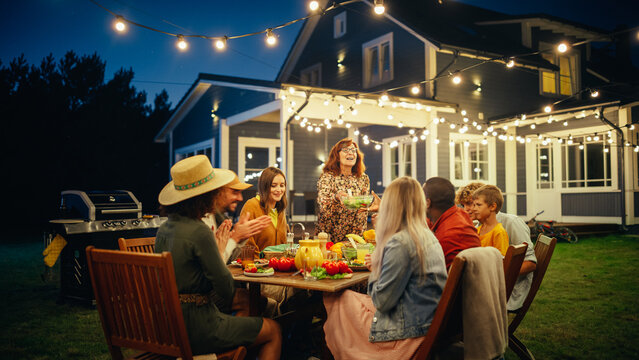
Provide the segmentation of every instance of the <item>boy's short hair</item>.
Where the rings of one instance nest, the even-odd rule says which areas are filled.
[[[486,184],[479,182],[472,182],[458,189],[455,195],[455,203],[458,205],[463,205],[469,202],[473,202],[473,192]]]
[[[477,189],[472,194],[473,199],[477,199],[480,196],[484,196],[485,202],[489,205],[496,204],[495,213],[499,212],[503,204],[503,196],[501,190],[497,186],[491,185],[485,185]]]

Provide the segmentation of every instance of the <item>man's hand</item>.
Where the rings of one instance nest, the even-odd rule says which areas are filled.
[[[271,219],[268,215],[264,215],[252,220],[248,220],[250,216],[250,212],[247,212],[242,215],[231,231],[231,237],[238,243],[250,237],[260,233],[262,231],[271,223]]]
[[[215,233],[215,235],[219,251],[222,256],[226,248],[230,235],[232,224],[231,220],[226,219],[218,227]]]

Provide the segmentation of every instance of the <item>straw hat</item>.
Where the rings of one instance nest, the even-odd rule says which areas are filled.
[[[252,187],[252,185],[240,181],[237,175],[233,172],[234,178],[230,183],[226,185],[228,187],[235,190],[245,190],[251,187]]]
[[[235,175],[232,171],[224,169],[214,169],[206,155],[197,155],[182,160],[173,165],[171,169],[171,176],[173,180],[163,188],[158,197],[159,203],[163,205],[172,205],[184,200],[197,196],[221,187],[231,182]]]

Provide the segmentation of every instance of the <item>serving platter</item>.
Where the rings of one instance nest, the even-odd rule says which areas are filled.
[[[261,273],[252,273],[244,271],[243,273],[245,276],[254,277],[263,277],[272,276],[276,273],[275,272]]]

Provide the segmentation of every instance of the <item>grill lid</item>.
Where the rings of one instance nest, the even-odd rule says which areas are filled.
[[[142,214],[142,205],[130,191],[123,190],[97,191],[66,190],[61,193],[62,198],[61,205],[62,217],[67,218],[79,218],[91,221],[111,219],[141,218]]]

